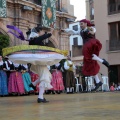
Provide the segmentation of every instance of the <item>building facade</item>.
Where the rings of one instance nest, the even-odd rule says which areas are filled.
[[[112,71],[108,70],[106,67],[101,67],[101,68],[100,72],[104,74],[105,75],[109,76],[109,82],[111,83],[113,82],[117,84],[120,83],[120,0],[94,0],[94,7],[95,11],[94,16],[95,25],[97,30],[96,34],[96,38],[98,38],[101,42],[103,46],[102,47],[101,54],[100,52],[100,57],[107,59],[110,64],[111,70]],[[101,7],[102,5],[102,9]]]
[[[26,31],[30,28],[36,27],[37,25],[41,25],[42,9],[41,0],[6,0],[7,2],[7,17],[5,18],[0,17],[0,34],[4,34],[9,36],[10,40],[10,44],[11,46],[15,45],[24,44],[29,44],[25,41],[21,41],[16,38],[10,34],[7,33],[8,29],[7,31],[6,25],[13,25],[19,28],[27,38]],[[70,22],[72,22],[69,20],[75,20],[74,13],[74,8],[71,4],[70,6],[70,0],[56,0],[56,10],[57,8],[56,17],[56,27],[51,38],[50,39],[49,46],[58,48],[64,50],[69,50],[69,38],[68,34],[61,32],[60,29],[64,29],[68,27]],[[49,31],[49,29],[45,29],[44,31]]]
[[[120,0],[86,0],[86,19],[87,19],[94,23],[97,31],[96,32],[96,38],[99,39],[102,44],[102,49],[100,53],[100,57],[103,58],[105,58],[110,64],[110,69],[108,69],[104,66],[101,63],[100,66],[101,66],[100,73],[102,73],[104,75],[109,76],[109,81],[110,85],[113,81],[116,84],[120,83]]]
[[[79,64],[82,63],[83,59],[82,52],[83,41],[81,36],[79,35],[71,35],[70,38],[70,51],[73,62],[77,65],[81,65]],[[77,31],[80,31],[80,25],[79,24],[81,23],[77,22],[75,22],[70,24],[69,25],[69,29]]]

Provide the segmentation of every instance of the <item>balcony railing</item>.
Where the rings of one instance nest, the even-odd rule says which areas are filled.
[[[107,40],[106,43],[106,48],[107,52],[110,51],[116,51],[120,50],[120,40]]]
[[[108,15],[120,13],[120,2],[119,2],[115,4],[109,4],[108,7]]]

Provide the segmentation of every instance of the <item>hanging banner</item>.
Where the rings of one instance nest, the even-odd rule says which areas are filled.
[[[45,27],[50,28],[48,27],[55,28],[56,18],[56,0],[42,0],[42,26]]]
[[[0,0],[0,17],[4,17],[2,18],[7,17],[6,2],[6,0]]]

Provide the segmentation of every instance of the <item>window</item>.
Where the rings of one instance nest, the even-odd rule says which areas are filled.
[[[116,2],[116,0],[109,0],[109,4],[115,4]]]
[[[25,0],[31,2],[32,2],[38,5],[41,5],[41,0]]]
[[[110,26],[110,40],[117,40],[117,27],[116,23],[111,23]]]
[[[38,5],[41,5],[41,0],[28,0],[26,1],[30,1]]]
[[[56,10],[59,11],[61,10],[61,0],[56,0]]]
[[[109,0],[108,5],[108,14],[113,14],[120,13],[120,0]]]
[[[78,37],[74,37],[76,38],[73,38],[73,45],[77,46],[78,44]]]
[[[72,58],[71,54],[71,51],[69,51],[70,58],[71,56]]]
[[[80,25],[79,24],[81,23],[78,22],[73,23],[69,24],[69,29],[71,29],[77,31],[80,29]]]
[[[120,41],[120,22],[118,22],[118,37]]]
[[[91,13],[91,15],[94,15],[94,8],[92,8]]]
[[[92,0],[90,2],[90,19],[93,20],[94,20],[94,1]]]
[[[78,31],[78,25],[74,25],[73,28],[73,30]]]
[[[120,40],[120,22],[114,22],[116,23],[111,23],[109,24],[110,28],[110,40]]]
[[[109,24],[110,32],[109,31],[110,35],[110,42],[108,43],[110,43],[109,47],[111,47],[108,49],[113,50],[120,50],[120,22],[114,22],[116,23],[111,23]]]

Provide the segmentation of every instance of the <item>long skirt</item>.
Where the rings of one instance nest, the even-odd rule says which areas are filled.
[[[7,76],[6,72],[5,72],[2,70],[0,70],[0,95],[8,95],[8,91],[7,82]]]
[[[12,72],[10,75],[9,79],[8,88],[8,92],[11,93],[17,93],[21,94],[25,93],[24,88],[24,82],[23,84],[22,74],[19,72]]]
[[[98,74],[100,67],[96,60],[92,60],[92,54],[97,54],[95,55],[99,56],[99,53],[102,47],[102,45],[99,40],[95,39],[91,39],[83,45],[83,50],[82,50],[84,58],[83,59],[83,66],[82,71],[83,75],[88,76],[93,76],[97,74]]]
[[[27,72],[26,72],[22,74],[22,76],[24,84],[25,91],[28,92],[32,91],[34,90],[30,87],[29,86],[30,82],[31,84],[31,77],[29,73]]]
[[[52,78],[51,85],[53,86],[52,90],[64,90],[63,80],[62,73],[61,71],[57,70],[58,71],[54,71],[52,74]]]

